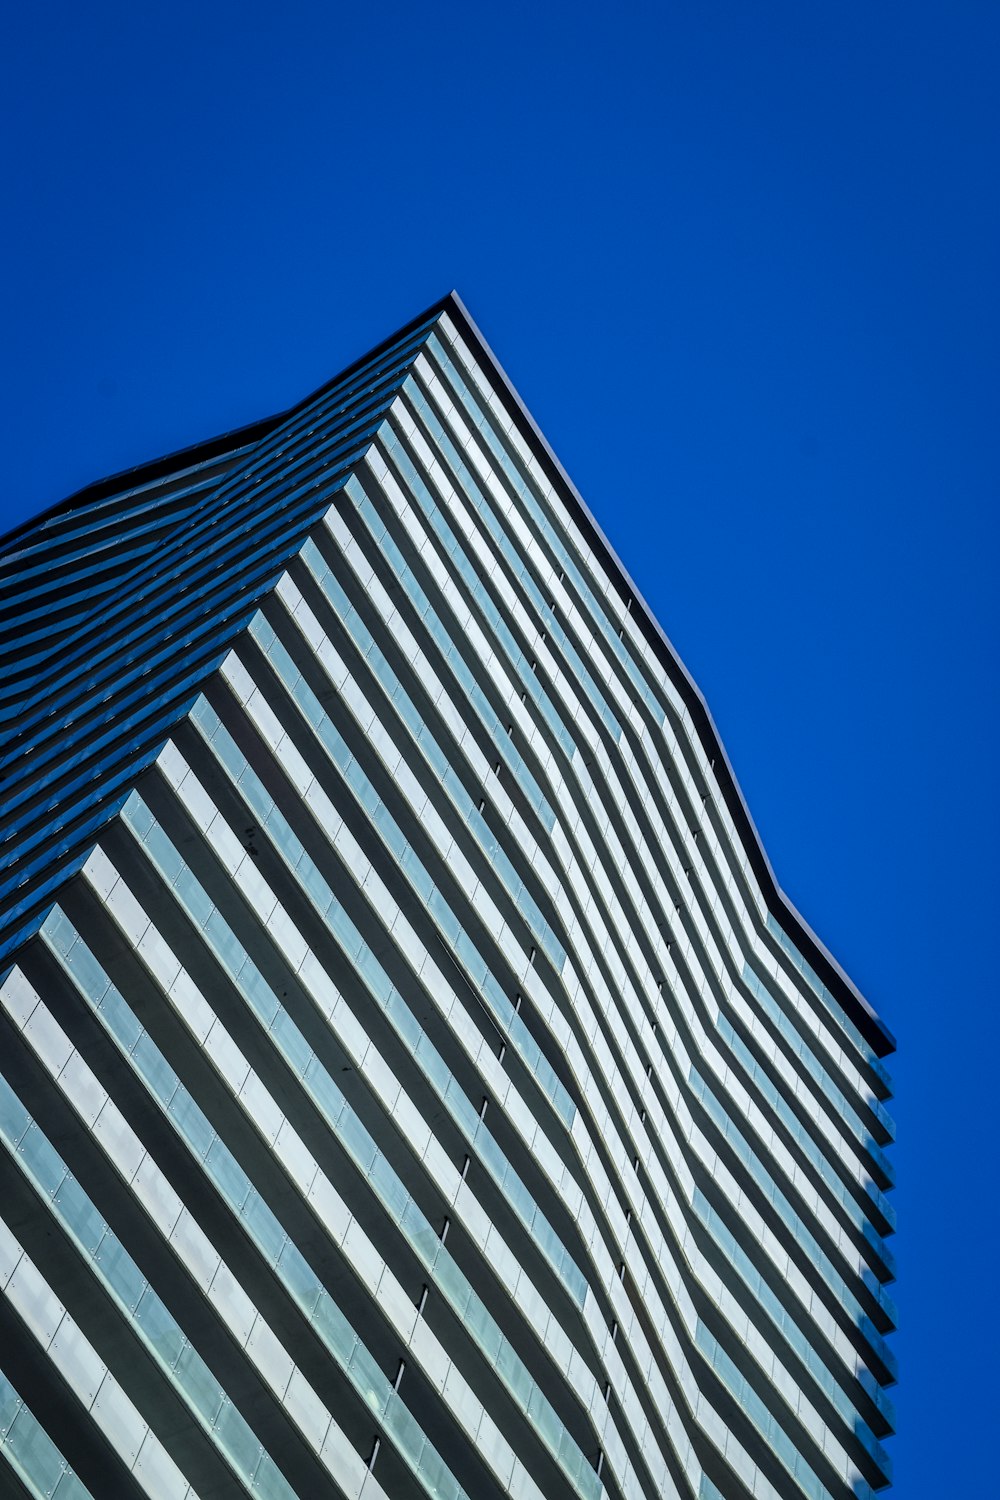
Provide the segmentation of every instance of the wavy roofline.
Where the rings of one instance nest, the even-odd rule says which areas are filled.
[[[613,546],[540,429],[457,291],[451,291],[285,410],[90,483],[0,535],[0,552],[5,552],[33,530],[77,508],[156,481],[260,440],[320,395],[428,321],[447,312],[482,359],[522,436],[531,444],[626,601],[631,599],[665,668],[691,714],[694,726],[709,758],[714,760],[717,781],[770,910],[880,1058],[896,1050],[892,1033],[780,886],[705,698]]]

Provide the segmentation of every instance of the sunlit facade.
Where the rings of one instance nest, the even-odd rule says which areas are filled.
[[[454,294],[287,414],[85,490],[6,539],[0,563],[0,731],[4,763],[0,893],[0,1493],[5,1496],[403,1500],[650,1500],[862,1500],[887,1483],[893,1314],[886,1029],[777,888],[702,699]]]

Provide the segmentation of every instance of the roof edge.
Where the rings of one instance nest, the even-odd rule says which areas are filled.
[[[483,356],[512,415],[578,516],[584,532],[609,565],[610,574],[638,605],[666,667],[693,717],[694,725],[710,757],[716,760],[716,777],[742,838],[755,874],[777,918],[791,927],[790,935],[879,1056],[886,1056],[897,1048],[893,1034],[806,921],[779,884],[704,696],[612,545],[524,403],[457,291],[453,289],[288,409],[93,482],[21,522],[0,537],[0,553],[33,528],[59,515],[127,488],[135,488],[261,439],[320,395],[435,316],[448,311]]]
[[[212,438],[205,439],[91,482],[21,521],[0,535],[0,555],[30,530],[78,507],[104,499],[121,491],[145,485],[260,440],[340,381],[349,378],[355,371],[416,329],[421,323],[443,312],[457,294],[451,293],[432,304],[393,333],[350,363],[306,396],[276,414],[255,420]]]
[[[457,291],[452,291],[442,304],[482,352],[525,437],[538,447],[551,475],[579,515],[584,531],[611,565],[610,570],[638,606],[668,670],[688,708],[705,749],[716,762],[716,777],[744,843],[756,876],[775,915],[832,992],[880,1058],[896,1050],[896,1038],[780,886],[718,730],[704,696],[601,527],[532,416]]]

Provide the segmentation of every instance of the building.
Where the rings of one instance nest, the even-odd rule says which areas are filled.
[[[0,566],[4,782],[0,881],[0,1495],[187,1500],[234,1496],[554,1500],[650,1497],[858,1500],[887,1483],[893,1364],[887,1111],[889,1033],[779,890],[703,701],[456,296],[450,296],[290,412],[84,490],[7,538]]]

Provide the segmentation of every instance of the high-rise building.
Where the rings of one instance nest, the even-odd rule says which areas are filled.
[[[73,1499],[337,1498],[861,1500],[886,1483],[893,1371],[887,1095],[888,1032],[777,886],[704,702],[458,299],[450,296],[290,412],[84,490],[8,537],[0,560],[3,771],[0,894],[0,1494]]]

